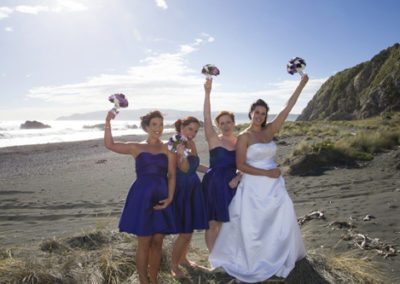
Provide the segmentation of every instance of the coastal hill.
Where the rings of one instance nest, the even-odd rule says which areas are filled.
[[[392,46],[382,51],[370,60],[339,72],[326,81],[317,92],[297,119],[299,121],[324,120],[344,120],[363,119],[381,114],[385,112],[400,111],[400,44],[397,43]]]

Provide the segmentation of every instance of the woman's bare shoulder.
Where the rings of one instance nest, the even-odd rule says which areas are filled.
[[[250,135],[250,132],[248,128],[246,129],[245,129],[241,132],[240,133],[237,138],[239,139],[237,140],[243,140],[247,141],[250,137],[251,133]]]

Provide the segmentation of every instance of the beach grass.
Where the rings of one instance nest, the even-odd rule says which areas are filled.
[[[63,239],[44,240],[36,249],[17,248],[15,255],[3,253],[0,262],[0,283],[25,283],[34,284],[39,283],[43,284],[58,283],[106,283],[110,284],[129,283],[138,283],[138,276],[135,269],[134,255],[136,248],[136,238],[127,234],[104,230],[102,231],[93,231],[86,234]],[[376,263],[366,258],[360,258],[350,252],[338,255],[310,252],[306,258],[297,263],[296,267],[285,281],[278,278],[267,280],[262,283],[384,283],[384,276],[377,267]],[[173,278],[170,273],[169,258],[174,237],[168,235],[164,241],[161,267],[159,275],[160,283],[207,283],[211,284],[224,283],[236,283],[232,277],[220,270],[211,271],[203,269],[184,269],[187,277],[179,280]],[[205,250],[193,249],[190,253],[190,257],[198,262],[203,259],[206,263],[208,255]],[[43,247],[47,248],[43,252]],[[79,241],[81,245],[77,245]]]
[[[286,137],[301,136],[306,136],[303,140],[298,143],[291,153],[292,157],[314,153],[318,153],[322,150],[333,152],[354,160],[367,161],[372,160],[375,154],[392,149],[396,146],[400,144],[400,130],[398,126],[400,123],[400,113],[391,113],[363,120],[347,121],[328,121],[306,122],[286,122],[278,134],[278,139],[285,139]]]

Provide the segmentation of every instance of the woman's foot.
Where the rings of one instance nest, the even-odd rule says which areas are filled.
[[[199,266],[194,262],[187,259],[186,259],[182,261],[178,264],[183,266],[186,267],[191,268],[195,268]]]
[[[185,276],[185,275],[182,270],[180,270],[178,266],[174,267],[171,267],[171,273],[174,278],[184,278]]]
[[[184,260],[178,263],[184,267],[191,269],[198,269],[208,272],[211,270],[209,268],[202,266],[194,262],[187,259]]]

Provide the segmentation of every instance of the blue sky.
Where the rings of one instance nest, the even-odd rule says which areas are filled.
[[[300,78],[286,73],[286,63],[291,57],[300,56],[306,60],[310,81],[292,113],[300,113],[325,80],[339,71],[370,59],[380,51],[400,41],[400,16],[400,2],[396,0],[302,0],[249,0],[245,1],[223,0],[80,0],[0,0],[0,120],[54,119],[63,115],[103,110],[107,111],[112,105],[106,99],[111,94],[121,92],[126,94],[131,103],[130,108],[170,108],[192,110],[202,110],[204,79],[200,72],[202,65],[209,63],[217,65],[222,73],[214,81],[214,91],[212,97],[212,110],[224,109],[246,113],[251,102],[258,98],[263,98],[269,103],[272,113],[278,112],[290,95]]]

